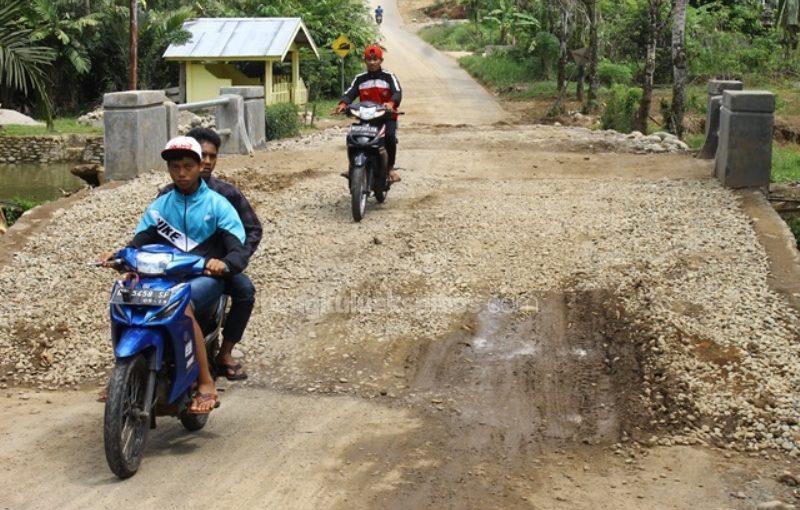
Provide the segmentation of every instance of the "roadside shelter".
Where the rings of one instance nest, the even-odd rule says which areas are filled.
[[[315,57],[319,58],[318,50],[308,30],[300,18],[201,18],[188,20],[183,25],[183,29],[191,33],[191,37],[185,44],[171,44],[163,55],[166,60],[180,62],[180,100],[188,103],[216,98],[221,87],[258,85],[264,87],[266,104],[293,102],[299,105],[307,103],[308,94],[299,72],[300,48],[308,48]],[[291,63],[290,70],[283,64],[288,58]]]

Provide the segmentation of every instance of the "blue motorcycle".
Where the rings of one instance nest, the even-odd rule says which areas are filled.
[[[140,249],[126,248],[118,252],[111,265],[124,274],[115,284],[110,298],[111,334],[116,361],[108,386],[104,417],[104,446],[109,467],[120,478],[127,478],[135,474],[141,462],[149,429],[156,427],[156,416],[176,416],[187,430],[195,431],[204,428],[209,414],[192,414],[188,412],[194,385],[199,373],[192,321],[184,314],[191,298],[189,285],[183,282],[188,276],[203,275],[206,259],[163,245],[147,245]],[[227,296],[222,295],[211,317],[197,317],[205,338],[206,351],[210,367],[219,347],[220,332],[225,320]]]

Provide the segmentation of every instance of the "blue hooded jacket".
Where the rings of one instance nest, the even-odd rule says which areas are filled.
[[[169,244],[183,251],[208,258],[216,258],[225,262],[232,274],[242,272],[248,263],[248,253],[245,247],[245,231],[237,212],[228,200],[218,193],[210,189],[202,178],[197,190],[188,196],[175,189],[158,197],[146,210],[135,232],[135,236],[128,246],[138,248],[147,244]]]

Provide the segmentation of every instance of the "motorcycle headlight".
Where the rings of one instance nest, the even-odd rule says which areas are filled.
[[[164,275],[167,267],[173,258],[173,254],[167,253],[150,253],[139,251],[136,256],[136,269],[140,274],[147,275]]]
[[[369,142],[371,138],[367,137],[357,137],[357,142],[361,144],[365,144]]]
[[[377,109],[376,107],[372,107],[366,108],[360,108],[360,113],[359,117],[363,120],[371,120],[376,117]]]

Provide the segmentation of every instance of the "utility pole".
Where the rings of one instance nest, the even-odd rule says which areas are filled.
[[[130,0],[130,21],[129,64],[129,90],[137,90],[138,76],[138,23],[137,10],[138,12],[137,0]]]

